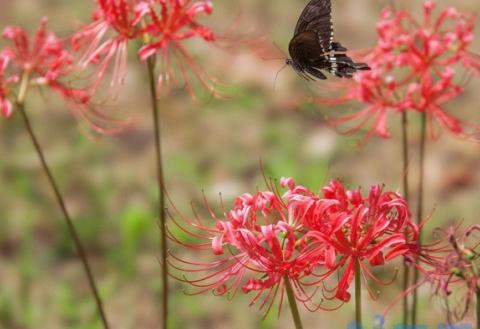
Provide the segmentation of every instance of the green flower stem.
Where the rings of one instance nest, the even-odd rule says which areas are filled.
[[[288,277],[286,275],[284,278],[285,287],[290,306],[290,308],[296,329],[303,329],[303,327],[299,313],[298,307],[296,301],[294,292]]]
[[[153,57],[147,58],[147,69],[149,81],[149,85],[151,102],[152,118],[154,130],[155,146],[157,173],[157,182],[159,199],[158,206],[158,211],[160,219],[161,261],[161,278],[163,290],[161,305],[162,313],[162,329],[168,329],[168,303],[169,299],[168,282],[167,255],[166,217],[165,206],[165,195],[164,191],[165,183],[164,179],[162,155],[161,139],[160,115],[156,93],[156,82],[154,69],[155,67],[155,62]]]
[[[70,234],[75,246],[78,255],[81,261],[88,280],[89,287],[96,303],[97,310],[102,322],[104,329],[109,329],[108,323],[100,295],[96,286],[95,280],[88,261],[87,255],[71,218],[66,207],[65,202],[58,186],[48,165],[40,145],[31,125],[25,109],[24,103],[29,83],[29,77],[28,73],[24,73],[21,83],[20,91],[17,98],[16,105],[24,122],[26,128],[39,158],[43,169],[54,192],[58,204],[62,212]]]
[[[355,314],[356,328],[358,329],[362,328],[362,301],[361,286],[361,282],[360,263],[358,259],[355,262]]]
[[[402,154],[403,166],[402,171],[403,181],[403,191],[405,200],[409,205],[409,171],[408,164],[409,160],[408,156],[409,154],[408,139],[408,121],[407,112],[403,110],[402,115]],[[410,274],[410,268],[404,264],[403,279],[403,291],[405,291],[409,288]],[[403,298],[403,304],[402,315],[403,324],[407,324],[408,320],[408,293]]]
[[[419,169],[420,177],[419,175],[418,194],[417,224],[421,223],[423,216],[424,190],[425,163],[425,157],[427,126],[427,119],[426,114],[424,111],[421,116],[421,126],[420,147],[419,156],[420,160],[419,165]],[[413,293],[412,311],[411,316],[413,326],[417,323],[418,305],[418,289],[415,289]],[[413,284],[417,284],[419,277],[419,273],[418,268],[415,268],[414,273]],[[422,233],[420,229],[418,237],[418,243],[421,243]]]

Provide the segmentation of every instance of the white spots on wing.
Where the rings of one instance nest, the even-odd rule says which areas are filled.
[[[330,69],[330,73],[334,74],[336,73],[338,68],[338,64],[335,62],[331,62],[330,65],[331,63]]]
[[[330,54],[329,60],[330,64],[330,73],[334,74],[338,71],[338,67],[337,58],[335,57],[335,53],[332,51]]]
[[[334,38],[333,23],[332,18],[330,16],[330,32],[331,30],[330,39],[330,48],[332,43]]]
[[[321,33],[319,32],[317,32],[317,35],[320,47],[321,47],[322,54],[325,54],[327,51],[324,49],[323,42],[321,35]]]

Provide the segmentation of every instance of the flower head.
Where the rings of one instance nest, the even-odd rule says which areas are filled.
[[[15,26],[9,26],[4,29],[3,36],[9,42],[0,54],[0,99],[2,103],[2,115],[7,116],[11,115],[11,104],[9,99],[23,97],[15,94],[15,89],[19,90],[18,94],[25,91],[25,87],[34,86],[50,88],[62,97],[71,110],[73,115],[89,123],[91,128],[100,132],[112,131],[114,126],[119,122],[111,119],[96,110],[91,102],[91,98],[86,88],[76,88],[71,85],[79,73],[75,67],[73,58],[67,49],[65,40],[60,39],[53,33],[46,30],[47,19],[43,18],[34,38],[30,38],[28,34],[23,28]]]
[[[304,207],[297,208],[303,214],[302,221],[307,228],[306,239],[311,241],[311,251],[321,253],[329,273],[342,270],[341,276],[335,291],[335,297],[343,301],[347,301],[351,298],[348,289],[354,277],[356,263],[358,263],[363,278],[368,288],[368,278],[379,284],[383,283],[374,275],[368,266],[381,266],[386,262],[402,256],[414,256],[412,245],[418,238],[418,228],[411,220],[407,204],[401,196],[394,192],[383,192],[381,185],[372,186],[367,196],[363,197],[360,190],[346,190],[339,181],[333,181],[322,189],[323,198],[316,198],[323,203],[313,202],[302,203]],[[297,192],[290,195],[294,204],[299,198]],[[312,284],[319,283],[319,280],[314,280]],[[369,289],[370,294],[374,298],[374,293]]]
[[[436,4],[432,1],[425,1],[423,5],[423,19],[419,20],[410,13],[402,10],[394,12],[389,9],[383,9],[377,28],[379,40],[377,46],[367,54],[365,59],[374,69],[370,72],[359,72],[353,82],[347,85],[346,95],[338,99],[328,100],[318,99],[319,103],[339,104],[356,100],[368,106],[364,109],[351,115],[332,120],[335,125],[352,122],[353,127],[347,130],[347,133],[355,133],[373,121],[366,137],[376,134],[387,139],[390,135],[387,123],[387,113],[400,113],[406,111],[425,113],[428,119],[431,138],[438,136],[434,129],[436,125],[456,136],[463,137],[471,137],[478,127],[466,123],[448,113],[445,104],[464,92],[462,88],[455,80],[457,67],[467,70],[476,76],[480,76],[480,57],[469,50],[473,40],[473,31],[475,20],[473,16],[461,13],[452,7],[444,9],[435,16],[434,11]]]
[[[177,0],[149,0],[150,9],[148,15],[149,19],[144,29],[147,34],[147,44],[139,52],[140,59],[145,60],[155,55],[159,57],[158,62],[160,72],[157,85],[159,94],[169,93],[173,83],[184,82],[189,93],[194,97],[194,92],[190,76],[195,79],[210,92],[214,93],[214,87],[212,83],[181,42],[188,39],[199,38],[209,43],[216,42],[216,37],[212,30],[196,21],[200,14],[210,15],[213,11],[213,4],[209,1]]]
[[[92,22],[82,28],[73,36],[72,40],[73,46],[75,51],[81,53],[80,65],[84,68],[91,64],[97,65],[93,88],[93,93],[103,81],[103,79],[113,62],[112,75],[109,85],[109,96],[116,97],[120,87],[123,83],[125,78],[127,66],[127,49],[129,41],[140,39],[144,35],[140,25],[142,19],[150,9],[145,1],[135,0],[97,0],[97,7],[92,15]]]
[[[292,211],[277,194],[271,191],[264,191],[253,194],[244,194],[236,198],[234,207],[224,214],[224,218],[220,219],[216,218],[216,224],[214,228],[209,228],[202,225],[199,220],[191,225],[207,234],[206,236],[195,235],[207,241],[203,244],[187,246],[199,249],[211,250],[220,260],[205,264],[189,262],[173,256],[174,262],[170,265],[183,272],[201,272],[202,276],[196,279],[184,278],[179,279],[198,288],[199,292],[212,290],[219,294],[228,294],[232,298],[239,289],[244,293],[255,293],[251,304],[260,304],[261,309],[270,309],[276,296],[280,295],[283,301],[285,280],[289,280],[293,285],[297,299],[305,304],[313,304],[311,295],[302,288],[301,279],[308,275],[323,263],[320,255],[314,255],[308,252],[308,246],[302,242],[304,233],[300,224],[295,222]],[[177,238],[171,237],[178,242]]]

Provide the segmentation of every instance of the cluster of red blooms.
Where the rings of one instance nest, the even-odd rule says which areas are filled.
[[[229,293],[233,297],[240,288],[244,293],[255,292],[252,304],[260,303],[260,308],[270,309],[276,296],[280,294],[280,305],[284,297],[285,279],[291,283],[297,299],[309,310],[326,309],[322,301],[337,299],[342,303],[350,300],[349,288],[357,268],[367,287],[370,281],[382,285],[389,284],[379,280],[372,272],[371,267],[382,266],[387,262],[400,257],[417,257],[418,227],[411,219],[405,200],[397,193],[383,190],[381,186],[372,186],[366,196],[362,196],[360,189],[346,190],[339,181],[333,181],[322,189],[322,194],[318,195],[303,186],[296,185],[291,178],[283,178],[280,185],[288,190],[281,197],[274,186],[268,191],[240,195],[231,211],[224,211],[223,218],[218,219],[209,207],[210,212],[217,222],[214,228],[205,226],[197,216],[196,221],[189,221],[191,229],[187,229],[174,221],[182,230],[204,240],[204,244],[188,244],[180,241],[171,233],[171,239],[188,247],[212,252],[221,259],[208,264],[183,260],[172,254],[171,266],[182,272],[201,273],[199,278],[177,278],[198,288],[198,293],[212,290],[219,294]],[[313,297],[319,291],[322,295],[319,301],[315,301]],[[369,288],[372,298],[376,294]],[[199,233],[191,232],[194,227]],[[332,282],[338,277],[338,282]]]
[[[435,295],[440,296],[444,302],[450,322],[462,319],[466,316],[480,289],[480,248],[478,233],[480,230],[480,225],[476,224],[467,228],[464,232],[460,233],[458,226],[453,226],[442,232],[442,235],[448,243],[448,247],[442,249],[443,257],[436,262],[434,267],[426,272],[426,280],[433,284]]]
[[[189,77],[191,73],[206,88],[211,91],[213,87],[203,72],[195,63],[186,49],[181,43],[185,39],[199,37],[208,42],[215,42],[215,35],[210,29],[198,23],[196,19],[199,14],[212,14],[213,4],[209,1],[175,0],[97,0],[98,7],[93,16],[93,22],[83,28],[72,37],[74,49],[82,53],[80,62],[85,66],[92,64],[97,64],[94,89],[100,85],[106,72],[111,68],[112,74],[109,96],[117,96],[119,86],[123,83],[126,74],[127,62],[127,47],[130,41],[142,42],[144,46],[140,49],[138,55],[143,60],[158,54],[159,60],[160,72],[157,85],[159,94],[163,91],[169,93],[172,83],[183,81],[187,89],[194,95]]]
[[[43,19],[33,39],[30,39],[26,32],[22,28],[9,26],[4,29],[3,34],[3,38],[7,39],[11,44],[3,49],[0,55],[1,66],[0,81],[1,90],[0,93],[2,108],[2,116],[9,117],[12,113],[12,105],[11,100],[13,87],[20,82],[26,74],[30,85],[46,85],[61,94],[69,103],[81,105],[88,102],[88,94],[82,90],[69,87],[64,81],[71,73],[73,58],[65,48],[64,44],[55,34],[46,31],[47,20]],[[75,114],[83,116],[88,114],[82,111],[83,107],[78,106],[79,111],[74,111]]]
[[[54,33],[45,31],[46,19],[43,20],[34,38],[30,40],[26,31],[20,27],[6,27],[2,36],[12,43],[0,52],[0,108],[2,116],[9,117],[12,113],[12,102],[16,97],[22,80],[26,79],[28,85],[47,86],[61,94],[71,106],[75,116],[84,119],[99,131],[106,131],[104,126],[112,123],[108,118],[94,108],[94,99],[98,99],[98,88],[105,80],[107,73],[112,76],[109,80],[108,99],[115,98],[125,78],[127,63],[127,49],[130,41],[143,42],[144,46],[138,51],[141,61],[158,54],[160,66],[159,88],[168,87],[173,82],[182,80],[191,92],[189,74],[193,74],[206,88],[213,89],[209,81],[181,43],[182,40],[199,36],[206,41],[215,41],[215,36],[210,30],[196,21],[197,14],[212,12],[212,4],[208,1],[176,0],[97,0],[97,7],[92,16],[93,21],[68,38],[57,38]],[[81,84],[81,88],[74,88],[74,84]],[[95,74],[90,74],[93,67]]]
[[[438,134],[437,126],[459,137],[470,137],[479,127],[471,126],[448,113],[443,105],[463,92],[461,84],[455,81],[456,69],[462,68],[480,77],[480,57],[469,50],[473,40],[475,16],[461,13],[452,7],[444,9],[435,16],[433,12],[436,5],[434,1],[428,0],[423,3],[423,21],[419,21],[410,13],[404,10],[394,11],[388,8],[383,10],[377,27],[379,38],[378,45],[365,56],[372,70],[359,72],[348,86],[346,94],[341,98],[330,100],[319,99],[319,103],[341,104],[352,101],[359,101],[367,105],[365,109],[348,116],[333,120],[333,123],[338,125],[348,123],[352,126],[346,132],[355,133],[372,122],[365,138],[375,134],[387,139],[390,135],[387,123],[387,117],[390,112],[399,113],[406,111],[425,113],[431,138],[435,138]]]

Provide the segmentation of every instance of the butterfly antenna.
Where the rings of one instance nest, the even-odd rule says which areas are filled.
[[[285,58],[283,57],[263,57],[262,55],[262,58],[261,56],[262,60],[285,60]]]
[[[277,50],[283,54],[285,56],[281,57],[277,57],[271,58],[262,57],[263,60],[284,60],[289,57],[288,56],[274,41],[273,44]]]
[[[278,50],[286,57],[284,58],[288,58],[288,55],[282,50],[284,49],[281,49],[274,41],[273,43],[274,47],[278,49],[276,50]]]
[[[289,64],[284,64],[282,68],[279,70],[277,72],[275,76],[274,82],[273,85],[273,91],[275,91],[276,83],[278,77],[281,71],[283,71],[288,65]]]

